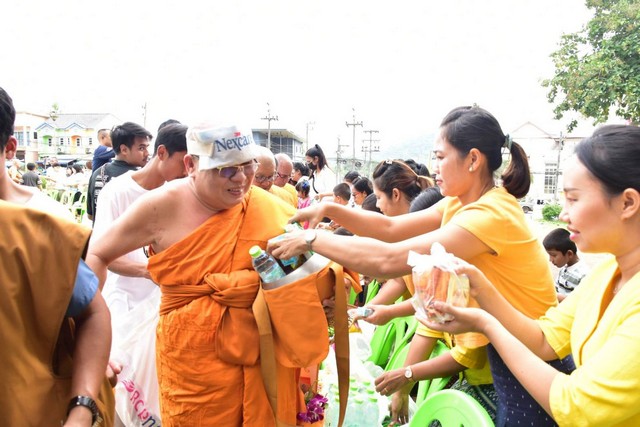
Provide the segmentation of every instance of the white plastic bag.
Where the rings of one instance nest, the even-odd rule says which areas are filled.
[[[467,275],[459,275],[455,274],[456,261],[453,255],[446,252],[442,245],[436,242],[431,246],[431,255],[422,255],[409,250],[408,263],[412,268],[412,274],[415,290],[415,295],[412,300],[415,310],[435,322],[442,323],[454,319],[451,315],[439,312],[433,306],[434,302],[439,301],[446,302],[459,307],[466,307],[469,300],[469,283]]]
[[[134,427],[161,426],[157,376],[156,369],[156,329],[159,318],[159,308],[161,292],[159,288],[153,291],[151,296],[128,313],[125,322],[119,325],[126,327],[127,333],[122,339],[118,340],[117,348],[112,348],[112,359],[124,367],[118,377],[118,382],[115,388],[116,408],[116,413],[124,425]]]

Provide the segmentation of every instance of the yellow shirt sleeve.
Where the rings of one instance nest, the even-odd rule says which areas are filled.
[[[549,343],[559,355],[565,354],[569,343],[577,368],[571,375],[557,374],[552,383],[549,396],[552,414],[559,425],[584,426],[614,425],[627,426],[640,426],[640,342],[638,335],[640,328],[640,274],[636,274],[611,301],[611,281],[618,273],[616,261],[612,259],[604,262],[583,279],[580,286],[556,308],[551,309],[538,322]],[[601,315],[601,307],[608,305],[606,309]]]
[[[441,339],[451,348],[450,353],[454,360],[467,368],[463,373],[470,385],[489,384],[493,383],[489,364],[486,352],[486,342],[480,347],[474,348],[470,348],[460,345],[453,345],[454,339],[450,334],[432,330],[420,323],[415,334],[427,337]],[[456,335],[455,339],[459,338]]]

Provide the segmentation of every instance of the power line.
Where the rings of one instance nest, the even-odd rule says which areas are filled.
[[[267,116],[260,119],[269,121],[268,122],[268,128],[267,143],[267,147],[270,151],[271,147],[270,132],[270,124],[272,120],[278,121],[278,116],[271,116],[269,103],[267,103],[268,110],[267,112]]]
[[[338,135],[337,140],[336,161],[336,180],[340,179],[341,173],[340,174],[341,167],[341,163],[343,160],[341,159],[342,149],[344,147],[348,147],[348,145],[344,144],[344,145],[340,143],[340,138]]]
[[[364,130],[363,132],[369,134],[369,140],[363,140],[363,143],[369,143],[367,144],[363,144],[362,151],[363,151],[365,155],[365,159],[364,159],[367,170],[367,175],[371,174],[370,168],[372,160],[371,152],[379,152],[380,148],[379,144],[380,140],[374,140],[371,136],[375,133],[379,133],[379,130]],[[367,164],[367,152],[369,156],[369,160]]]
[[[351,126],[353,128],[352,149],[353,151],[352,160],[354,168],[355,169],[356,158],[355,139],[355,132],[356,126],[363,126],[363,122],[362,121],[358,122],[356,121],[355,112],[355,108],[352,108],[353,114],[353,122],[351,123],[346,122],[347,127]]]

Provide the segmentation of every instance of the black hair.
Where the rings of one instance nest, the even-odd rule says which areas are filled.
[[[570,238],[570,232],[563,228],[556,228],[547,234],[543,240],[543,245],[546,250],[556,250],[561,252],[562,254],[566,254],[570,249],[574,254],[577,253],[577,249],[576,245]]]
[[[343,180],[349,183],[353,184],[356,179],[360,178],[360,173],[357,171],[353,170],[346,173]]]
[[[338,183],[333,189],[334,196],[335,195],[341,197],[343,200],[347,201],[349,200],[351,195],[351,191],[349,185],[345,183]]]
[[[293,169],[301,172],[302,176],[310,177],[310,172],[309,167],[305,164],[301,162],[293,162]]]
[[[36,168],[36,164],[32,162],[30,162],[26,164],[26,169],[30,171],[34,171]]]
[[[340,227],[335,230],[334,230],[333,234],[337,235],[348,236],[353,236],[353,233],[343,227]]]
[[[367,196],[373,193],[373,189],[371,181],[367,178],[363,176],[362,176],[355,181],[354,181],[353,185],[353,189],[358,192],[363,193]]]
[[[170,157],[176,152],[186,152],[187,150],[186,133],[189,126],[179,123],[171,123],[162,127],[159,132],[155,141],[155,153],[157,153],[158,148],[161,144],[165,147]]]
[[[305,197],[305,198],[309,196],[310,189],[311,187],[309,181],[306,179],[302,179],[295,184],[295,188],[297,191],[302,193]]]
[[[426,177],[430,177],[430,173],[426,165],[419,163],[413,159],[407,159],[403,161],[418,175],[424,176]]]
[[[377,207],[377,197],[372,193],[365,198],[362,204],[362,209],[380,213],[382,215],[382,211]]]
[[[576,147],[575,152],[578,159],[596,179],[600,182],[607,193],[612,196],[622,193],[626,189],[630,188],[640,191],[640,135],[640,128],[630,125],[607,125],[599,128],[589,137],[581,141]]]
[[[444,197],[438,187],[430,187],[422,192],[411,202],[409,212],[414,212],[426,209],[433,205],[439,201],[444,198]]]
[[[112,128],[111,133],[112,145],[116,154],[120,154],[122,145],[124,145],[131,149],[135,142],[135,138],[144,138],[148,140],[152,139],[152,134],[142,126],[132,122],[126,122],[121,125],[118,125]]]
[[[159,134],[160,130],[169,125],[174,124],[181,124],[181,122],[177,120],[173,119],[167,119],[158,126],[158,132]]]
[[[16,112],[11,98],[5,90],[0,87],[0,153],[4,153],[6,145],[10,136],[13,135]]]
[[[501,177],[505,189],[516,198],[524,197],[528,193],[531,182],[530,171],[526,154],[520,145],[512,141],[510,137],[504,134],[497,120],[488,111],[476,106],[465,106],[456,108],[447,114],[440,125],[443,138],[456,149],[462,157],[467,155],[471,149],[475,148],[485,155],[488,161],[489,171],[492,175],[502,164],[502,148],[506,147],[511,153],[511,161]]]
[[[394,188],[402,192],[410,203],[420,192],[433,185],[429,177],[417,175],[403,160],[387,160],[379,163],[376,167],[373,173],[373,181],[376,187],[391,199]]]
[[[78,163],[75,163],[72,165],[72,169],[75,170],[76,173],[79,173],[83,171],[83,165],[82,165]]]
[[[318,157],[318,162],[317,169],[320,170],[324,169],[324,167],[328,165],[328,163],[325,155],[323,151],[319,145],[315,143],[314,147],[309,148],[305,154],[305,156],[312,157],[310,158]]]

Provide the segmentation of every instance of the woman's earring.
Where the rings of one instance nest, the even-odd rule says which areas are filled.
[[[469,172],[473,172],[473,166],[470,166],[469,168]]]

